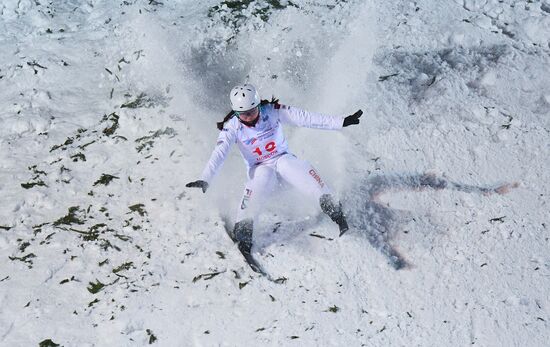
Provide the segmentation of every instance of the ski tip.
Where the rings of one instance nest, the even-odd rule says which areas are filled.
[[[340,232],[339,237],[341,237],[350,229],[348,228],[344,228],[346,229],[341,229]]]
[[[267,273],[257,264],[249,262],[249,265],[250,267],[254,272],[259,274],[263,276],[267,276]]]

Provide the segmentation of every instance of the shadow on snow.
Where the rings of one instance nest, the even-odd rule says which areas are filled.
[[[486,195],[507,193],[510,189],[518,187],[518,183],[505,184],[493,186],[480,186],[464,184],[451,181],[432,174],[407,174],[405,175],[382,175],[369,177],[357,188],[355,192],[347,197],[344,202],[348,209],[348,217],[350,225],[364,234],[372,246],[386,256],[391,266],[397,269],[405,268],[408,264],[400,254],[394,249],[390,243],[392,231],[406,212],[401,211],[387,207],[379,198],[383,194],[389,191],[404,191],[441,190],[445,189]],[[349,206],[357,207],[351,210]]]

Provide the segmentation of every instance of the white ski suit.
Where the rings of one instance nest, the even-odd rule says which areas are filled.
[[[218,137],[217,144],[202,174],[202,181],[210,182],[219,170],[228,154],[232,144],[236,143],[247,166],[248,181],[237,213],[236,222],[249,218],[254,219],[262,202],[269,193],[274,190],[278,182],[282,180],[302,192],[319,200],[323,194],[330,194],[330,189],[317,172],[308,162],[299,159],[289,152],[287,141],[283,133],[282,124],[289,124],[303,127],[325,129],[342,129],[344,116],[332,116],[309,112],[296,108],[276,103],[261,104],[259,118],[254,127],[246,126],[235,116],[226,122]]]

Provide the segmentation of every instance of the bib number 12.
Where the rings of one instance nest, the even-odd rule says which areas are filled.
[[[268,152],[273,152],[276,148],[276,143],[272,141],[272,142],[267,143],[264,148]],[[257,148],[252,152],[255,153],[259,156],[263,156],[261,155],[263,154],[259,147],[255,147]]]

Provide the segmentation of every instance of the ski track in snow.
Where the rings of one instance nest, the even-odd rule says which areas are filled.
[[[550,96],[550,5],[547,1],[519,2],[510,0],[394,1],[251,2],[243,9],[222,1],[56,1],[4,0],[0,6],[0,106],[0,346],[23,346],[51,342],[66,346],[230,346],[243,345],[366,346],[425,345],[545,346],[550,337],[550,268],[548,227]],[[216,139],[215,123],[227,112],[226,94],[233,84],[249,79],[266,97],[274,94],[283,102],[326,113],[365,111],[361,124],[338,133],[306,129],[285,129],[293,153],[311,162],[341,198],[354,228],[339,239],[336,228],[312,202],[291,191],[280,192],[266,207],[254,236],[256,257],[279,283],[270,282],[250,271],[223,229],[235,212],[245,178],[242,161],[234,150],[207,195],[183,187],[199,175]],[[394,271],[383,254],[390,246],[407,261],[406,269]]]

